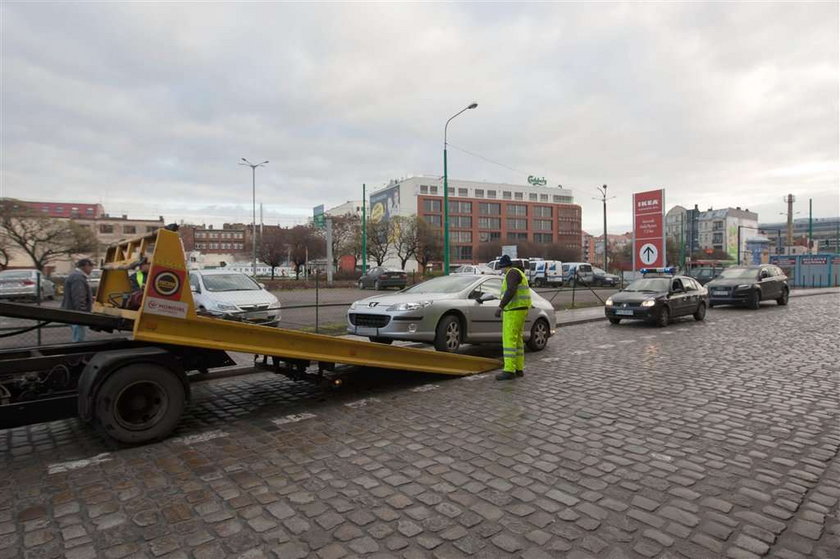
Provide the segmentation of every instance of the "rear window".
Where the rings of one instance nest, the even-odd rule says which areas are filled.
[[[0,272],[0,278],[5,279],[18,279],[29,278],[32,276],[32,272],[27,270],[20,271],[8,271]]]

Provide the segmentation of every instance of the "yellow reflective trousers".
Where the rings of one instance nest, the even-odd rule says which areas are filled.
[[[502,326],[503,332],[503,347],[504,371],[513,373],[517,371],[523,371],[525,364],[523,333],[523,328],[528,312],[527,308],[518,310],[506,310],[502,312],[503,322]]]

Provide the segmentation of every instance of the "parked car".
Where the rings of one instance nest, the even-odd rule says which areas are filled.
[[[622,282],[619,276],[611,274],[600,268],[592,266],[593,278],[593,285],[611,287],[616,287]]]
[[[407,275],[405,271],[397,269],[378,266],[368,270],[366,274],[362,275],[358,283],[359,289],[364,289],[372,287],[374,290],[378,290],[391,287],[405,288],[407,283]]]
[[[241,272],[219,269],[215,270],[191,270],[188,275],[197,313],[221,318],[251,322],[266,325],[276,325],[281,319],[281,305],[277,298],[249,276]]]
[[[91,288],[95,297],[101,280],[102,274],[102,269],[94,269],[88,277],[88,282]]]
[[[618,324],[624,319],[640,319],[649,321],[661,327],[666,326],[675,317],[691,315],[698,321],[704,320],[709,303],[707,289],[688,276],[671,275],[667,272],[659,272],[654,274],[648,274],[632,282],[624,289],[608,298],[605,304],[605,313],[611,324]]]
[[[698,267],[691,269],[688,273],[689,276],[694,278],[700,285],[705,285],[717,277],[723,270],[723,268],[703,267]]]
[[[562,264],[563,282],[567,285],[577,284],[588,285],[592,285],[594,280],[594,272],[591,264],[583,262],[570,262]]]
[[[349,333],[368,337],[373,342],[390,343],[396,339],[432,343],[438,351],[455,352],[463,343],[500,343],[502,338],[502,319],[495,316],[503,278],[495,275],[450,275],[431,279],[396,294],[378,295],[354,302],[347,312],[347,329]],[[556,325],[555,311],[551,303],[532,291],[532,307],[529,311],[525,326],[524,337],[529,348],[536,351],[543,349],[555,331]]]
[[[38,270],[34,269],[16,269],[14,270],[7,270],[0,272],[0,298],[11,299],[21,299],[36,300],[39,298],[38,287],[40,281],[40,300],[50,300],[55,298],[56,293],[55,284]]]
[[[562,262],[554,260],[532,260],[529,261],[529,267],[527,273],[529,284],[535,287],[552,286],[559,286],[563,284]]]
[[[512,261],[513,265],[519,267],[523,270],[527,271],[530,267],[530,263],[528,259],[518,258],[513,258]],[[495,258],[495,259],[487,263],[487,267],[493,270],[498,274],[502,275],[502,269],[498,267],[499,258]]]
[[[737,266],[728,268],[722,271],[718,277],[706,284],[710,294],[709,306],[722,305],[742,305],[754,309],[758,309],[762,300],[774,300],[779,305],[787,305],[789,297],[789,289],[788,279],[784,272],[776,265],[761,265],[759,266]]]
[[[478,264],[476,265],[471,264],[467,265],[462,265],[455,269],[452,273],[455,274],[488,275],[497,275],[498,272],[490,268],[484,264]]]

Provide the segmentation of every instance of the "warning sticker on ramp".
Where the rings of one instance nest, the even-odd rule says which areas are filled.
[[[144,312],[151,314],[166,316],[177,318],[186,318],[188,310],[188,304],[184,302],[174,301],[147,296],[145,299]]]

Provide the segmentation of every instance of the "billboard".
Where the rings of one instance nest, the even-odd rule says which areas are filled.
[[[666,265],[664,233],[664,189],[634,193],[633,198],[634,230],[634,263],[637,270],[643,267],[661,267]]]
[[[370,218],[372,222],[377,222],[383,219],[388,220],[392,217],[399,214],[400,206],[400,185],[396,185],[380,190],[372,194],[370,198]]]

